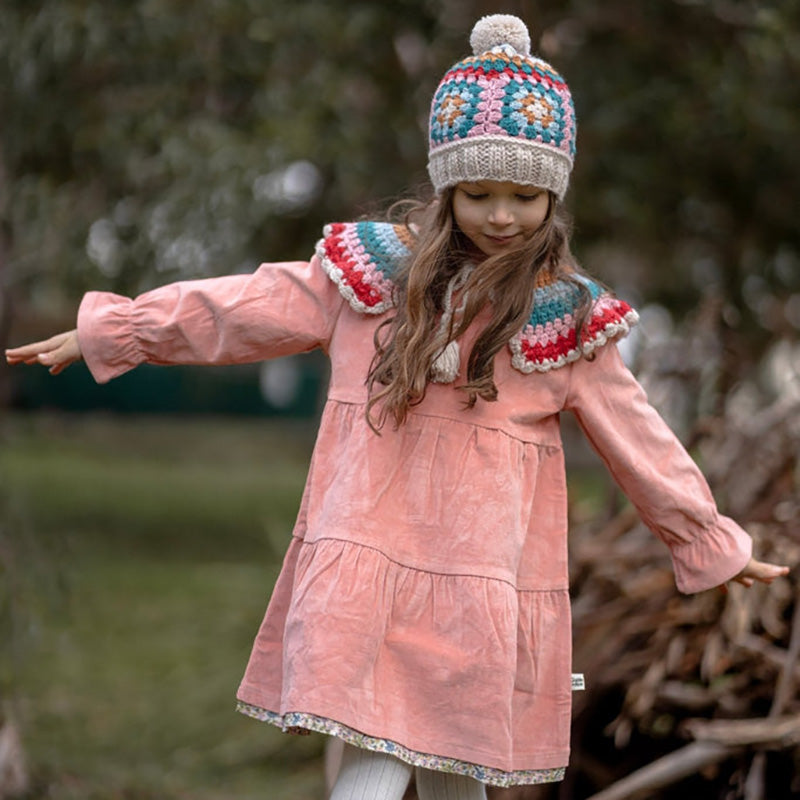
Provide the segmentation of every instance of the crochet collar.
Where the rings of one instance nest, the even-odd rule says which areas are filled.
[[[531,314],[526,326],[509,341],[512,366],[523,373],[543,372],[562,367],[612,340],[626,336],[639,317],[633,309],[588,277],[576,274],[576,278],[587,287],[593,299],[592,311],[584,324],[579,348],[574,314],[581,301],[581,292],[573,283],[561,280],[540,281],[534,289]],[[412,236],[405,226],[385,222],[363,221],[327,225],[315,249],[324,270],[353,310],[359,313],[375,315],[384,313],[395,305],[393,279],[404,259],[410,255]]]

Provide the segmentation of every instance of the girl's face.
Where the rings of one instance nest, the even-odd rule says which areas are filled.
[[[487,180],[481,180],[476,182],[462,182],[455,187],[452,204],[455,221],[461,231],[484,256],[500,254],[518,247],[531,237],[542,224],[548,214],[550,199],[548,192],[533,186]]]

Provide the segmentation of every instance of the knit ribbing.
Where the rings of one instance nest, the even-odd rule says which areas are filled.
[[[516,141],[498,136],[453,141],[431,151],[428,168],[433,185],[439,189],[465,181],[491,180],[506,181],[513,177],[516,183],[552,189],[559,198],[563,198],[568,186],[572,162],[566,154],[554,151],[535,141]]]

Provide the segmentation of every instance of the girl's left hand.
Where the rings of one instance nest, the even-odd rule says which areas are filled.
[[[51,374],[56,375],[72,363],[81,359],[82,354],[76,330],[71,330],[54,336],[46,340],[5,350],[7,364],[12,365],[23,363],[28,364],[41,364],[49,368]]]
[[[770,584],[775,578],[784,576],[788,574],[791,569],[787,566],[781,566],[759,561],[751,558],[742,571],[731,580],[733,580],[747,587],[751,587],[756,580],[767,584]]]

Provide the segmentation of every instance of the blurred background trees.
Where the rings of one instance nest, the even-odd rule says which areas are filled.
[[[721,318],[743,358],[755,358],[773,335],[795,334],[800,324],[800,240],[795,211],[800,172],[797,110],[800,105],[800,4],[795,1],[678,0],[586,2],[403,0],[391,3],[290,0],[151,0],[117,5],[91,0],[60,0],[32,5],[24,0],[6,0],[0,10],[0,114],[0,155],[3,285],[13,299],[12,315],[25,318],[71,313],[80,294],[90,287],[132,293],[171,279],[252,269],[259,261],[308,257],[324,221],[353,217],[425,180],[426,118],[430,95],[445,67],[466,53],[469,30],[476,16],[500,10],[520,14],[532,25],[534,48],[567,76],[575,97],[579,123],[578,159],[568,201],[576,220],[576,246],[587,267],[639,301],[658,301],[681,316],[706,294],[719,298]]]

